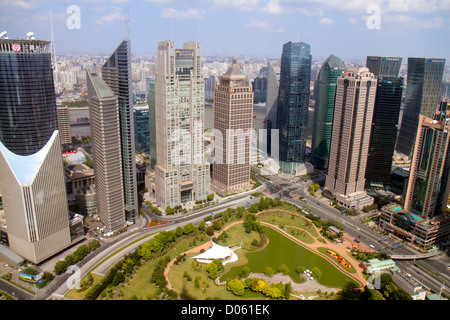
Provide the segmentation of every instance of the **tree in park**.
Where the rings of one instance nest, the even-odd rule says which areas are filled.
[[[213,280],[218,277],[218,267],[216,263],[212,262],[207,264],[206,270],[209,278]]]
[[[245,290],[245,286],[241,280],[237,279],[233,279],[227,282],[227,290],[231,291],[234,294],[238,296],[239,296],[243,295]]]
[[[289,272],[289,267],[285,264],[283,264],[278,267],[278,271],[284,274],[285,275],[287,275]]]
[[[320,269],[316,267],[315,266],[312,270],[312,275],[315,279],[320,280],[322,277],[322,273]]]

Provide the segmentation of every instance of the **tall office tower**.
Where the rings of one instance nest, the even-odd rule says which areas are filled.
[[[338,76],[339,78],[346,67],[344,62],[339,58],[331,54],[324,62],[319,72],[317,82],[317,89],[315,103],[312,141],[311,158],[311,162],[317,170],[326,170],[328,167],[328,161],[331,139],[331,135],[333,123],[333,118],[335,102],[335,96]]]
[[[389,76],[398,77],[402,61],[402,57],[397,57],[375,56],[367,56],[366,61],[366,66],[369,70],[371,72],[377,77],[382,76]]]
[[[405,106],[399,134],[396,147],[397,151],[406,155],[411,156],[413,150],[415,138],[417,130],[419,115],[421,114],[431,118],[438,107],[439,103],[441,83],[445,64],[445,59],[424,58],[408,58],[408,64],[407,83],[405,97]]]
[[[39,263],[65,248],[71,244],[70,228],[59,131],[58,132],[57,114],[50,49],[50,42],[37,40],[24,40],[0,39],[0,168],[0,185],[7,226],[8,238],[10,249],[32,263]]]
[[[150,142],[149,140],[150,146],[150,162],[151,168],[155,169],[154,168],[156,164],[156,125],[155,118],[156,120],[155,105],[155,78],[147,78],[147,101],[149,109],[149,128]]]
[[[448,173],[445,173],[449,166],[448,161],[449,132],[450,126],[447,122],[447,101],[442,101],[439,110],[430,118],[420,114],[412,161],[406,197],[404,206],[406,210],[423,218],[431,218],[440,213],[445,211],[447,205],[449,193],[449,184]]]
[[[127,221],[134,222],[138,217],[138,204],[136,174],[135,151],[134,121],[133,118],[132,93],[131,60],[130,41],[124,39],[106,62],[102,68],[102,78],[118,98],[118,102],[120,121],[120,130],[122,157],[125,209]]]
[[[221,77],[220,84],[216,86],[214,98],[214,129],[221,133],[215,134],[214,149],[214,159],[212,179],[213,184],[226,194],[232,191],[243,190],[250,185],[250,158],[252,134],[253,104],[253,97],[252,86],[247,80],[246,76],[242,73],[234,58],[232,64],[229,68]]]
[[[126,226],[125,215],[122,168],[120,125],[120,120],[118,104],[118,98],[105,82],[94,70],[91,69],[86,71],[92,137],[94,161],[94,168],[96,191],[97,211],[101,220],[108,232],[113,232],[121,230]]]
[[[360,208],[366,205],[373,203],[373,199],[369,197],[364,197],[365,176],[375,98],[377,81],[373,74],[366,67],[349,67],[340,77],[337,84],[333,124],[328,170],[325,183],[325,187],[336,194],[336,199],[343,205],[349,208],[355,207]]]
[[[158,42],[157,55],[158,64],[155,85],[156,146],[157,162],[155,169],[156,203],[163,208],[177,206],[187,202],[206,199],[209,191],[210,177],[210,166],[203,158],[204,97],[204,81],[202,73],[201,56],[201,43],[191,42],[184,43],[182,49],[175,48],[175,43],[171,41]]]
[[[150,140],[149,109],[149,105],[145,106],[133,106],[134,111],[135,133],[136,149],[142,152],[150,153]]]
[[[403,91],[404,81],[403,77],[378,76],[378,78],[371,135],[366,174],[366,184],[377,186],[386,185],[390,183],[392,164],[392,157],[394,152],[397,135],[397,128]]]
[[[311,61],[312,57],[310,53],[310,45],[302,42],[289,42],[283,45],[283,50],[281,58],[280,81],[277,112],[277,128],[279,131],[279,149],[280,171],[287,173],[295,173],[295,169],[304,163],[306,158],[306,145],[308,122],[308,114],[310,90]]]
[[[61,139],[61,143],[64,144],[70,144],[72,140],[71,139],[70,117],[70,115],[69,117],[70,112],[69,108],[67,106],[63,107],[62,105],[58,105],[57,108],[57,112],[58,126],[60,133]]]
[[[257,77],[253,79],[252,85],[252,89],[254,94],[254,103],[264,103],[266,102],[267,90],[267,77],[260,75],[257,76]]]
[[[268,59],[267,81],[266,104],[265,129],[267,129],[267,144],[265,149],[270,156],[271,152],[271,142],[272,138],[271,133],[271,129],[276,129],[277,108],[278,104],[278,98],[280,75],[280,67],[278,64],[274,65]]]
[[[212,75],[207,78],[204,79],[205,83],[205,100],[209,100],[214,98],[214,92],[216,83],[216,79],[215,76]]]

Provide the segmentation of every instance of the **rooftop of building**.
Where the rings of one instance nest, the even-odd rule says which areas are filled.
[[[237,60],[234,58],[231,65],[230,66],[226,72],[222,75],[222,79],[227,80],[244,80],[246,79],[246,75],[242,73],[242,72],[237,64]]]
[[[0,38],[0,52],[7,53],[15,53],[19,54],[28,53],[50,53],[50,41],[38,40],[31,37],[27,37],[25,38],[14,39],[4,38]]]

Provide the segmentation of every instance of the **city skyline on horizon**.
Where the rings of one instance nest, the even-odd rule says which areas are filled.
[[[203,56],[214,55],[238,55],[260,57],[280,57],[283,43],[301,41],[310,44],[313,58],[327,58],[330,54],[349,59],[363,59],[369,55],[388,56],[411,57],[443,58],[450,59],[450,45],[443,41],[450,30],[449,23],[450,3],[437,0],[412,1],[406,0],[402,2],[375,0],[370,3],[356,0],[346,1],[335,1],[241,0],[218,0],[208,1],[200,0],[185,2],[177,0],[85,0],[74,3],[63,0],[38,1],[34,0],[20,1],[0,0],[2,31],[7,31],[9,38],[24,37],[31,30],[37,39],[51,40],[50,9],[52,14],[56,54],[107,54],[115,49],[116,43],[126,38],[125,7],[127,3],[129,15],[129,32],[133,55],[156,55],[156,45],[158,41],[172,40],[178,43],[197,40],[203,44]],[[357,41],[357,46],[349,45]],[[239,37],[231,36],[237,32]]]

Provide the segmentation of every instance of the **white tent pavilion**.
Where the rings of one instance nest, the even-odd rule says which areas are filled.
[[[238,260],[238,256],[233,252],[233,250],[228,247],[221,246],[213,242],[211,248],[204,252],[199,254],[199,255],[192,257],[193,259],[197,259],[198,262],[207,263],[209,263],[216,259],[217,259],[221,260],[223,265],[227,264],[225,263],[233,262]]]

